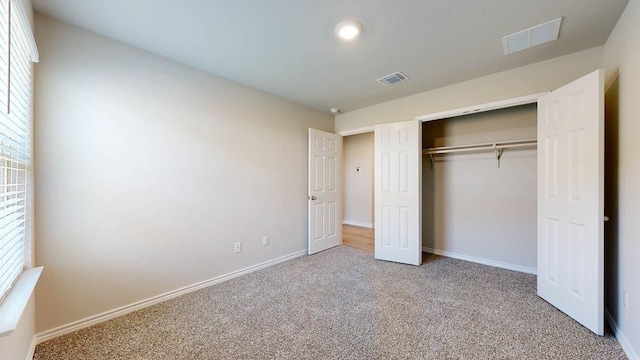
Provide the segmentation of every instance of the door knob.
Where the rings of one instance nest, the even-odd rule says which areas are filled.
[[[309,196],[309,199],[312,200],[316,200],[317,199],[316,196]]]

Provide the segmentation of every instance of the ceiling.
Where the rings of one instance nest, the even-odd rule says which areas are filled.
[[[551,58],[604,44],[629,0],[178,0],[32,0],[36,11],[102,35],[220,76],[326,112],[333,107],[348,111]],[[503,53],[501,37],[561,16],[563,17],[559,40],[506,56]],[[364,32],[357,41],[350,43],[341,42],[334,35],[334,26],[344,19],[356,19],[363,24]],[[377,83],[375,79],[400,70],[409,77],[408,81],[389,87]]]

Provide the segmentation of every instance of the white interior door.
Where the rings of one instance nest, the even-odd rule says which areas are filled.
[[[342,136],[313,129],[309,129],[308,212],[308,254],[313,254],[341,244],[342,240],[341,221],[341,169],[342,147]]]
[[[603,280],[603,260],[604,216],[603,212],[604,174],[604,99],[603,71],[599,70],[541,97],[538,102],[538,214],[537,287],[538,295],[597,334],[603,335],[604,309]]]
[[[375,253],[375,258],[384,260],[416,265],[420,265],[422,261],[421,230],[421,135],[420,122],[416,121],[403,122],[375,126]]]

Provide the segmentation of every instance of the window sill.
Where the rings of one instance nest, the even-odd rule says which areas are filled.
[[[15,330],[40,276],[44,267],[38,267],[23,271],[20,277],[11,290],[8,295],[0,305],[0,337],[8,336]]]

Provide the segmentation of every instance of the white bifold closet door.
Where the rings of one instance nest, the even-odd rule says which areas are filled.
[[[604,98],[603,71],[599,70],[541,97],[538,101],[538,194],[537,287],[538,295],[597,334],[603,335],[604,329],[603,247],[604,231],[604,185]]]
[[[421,231],[421,124],[418,120],[380,125],[374,127],[375,155],[375,258],[414,265],[420,265],[422,261]]]

